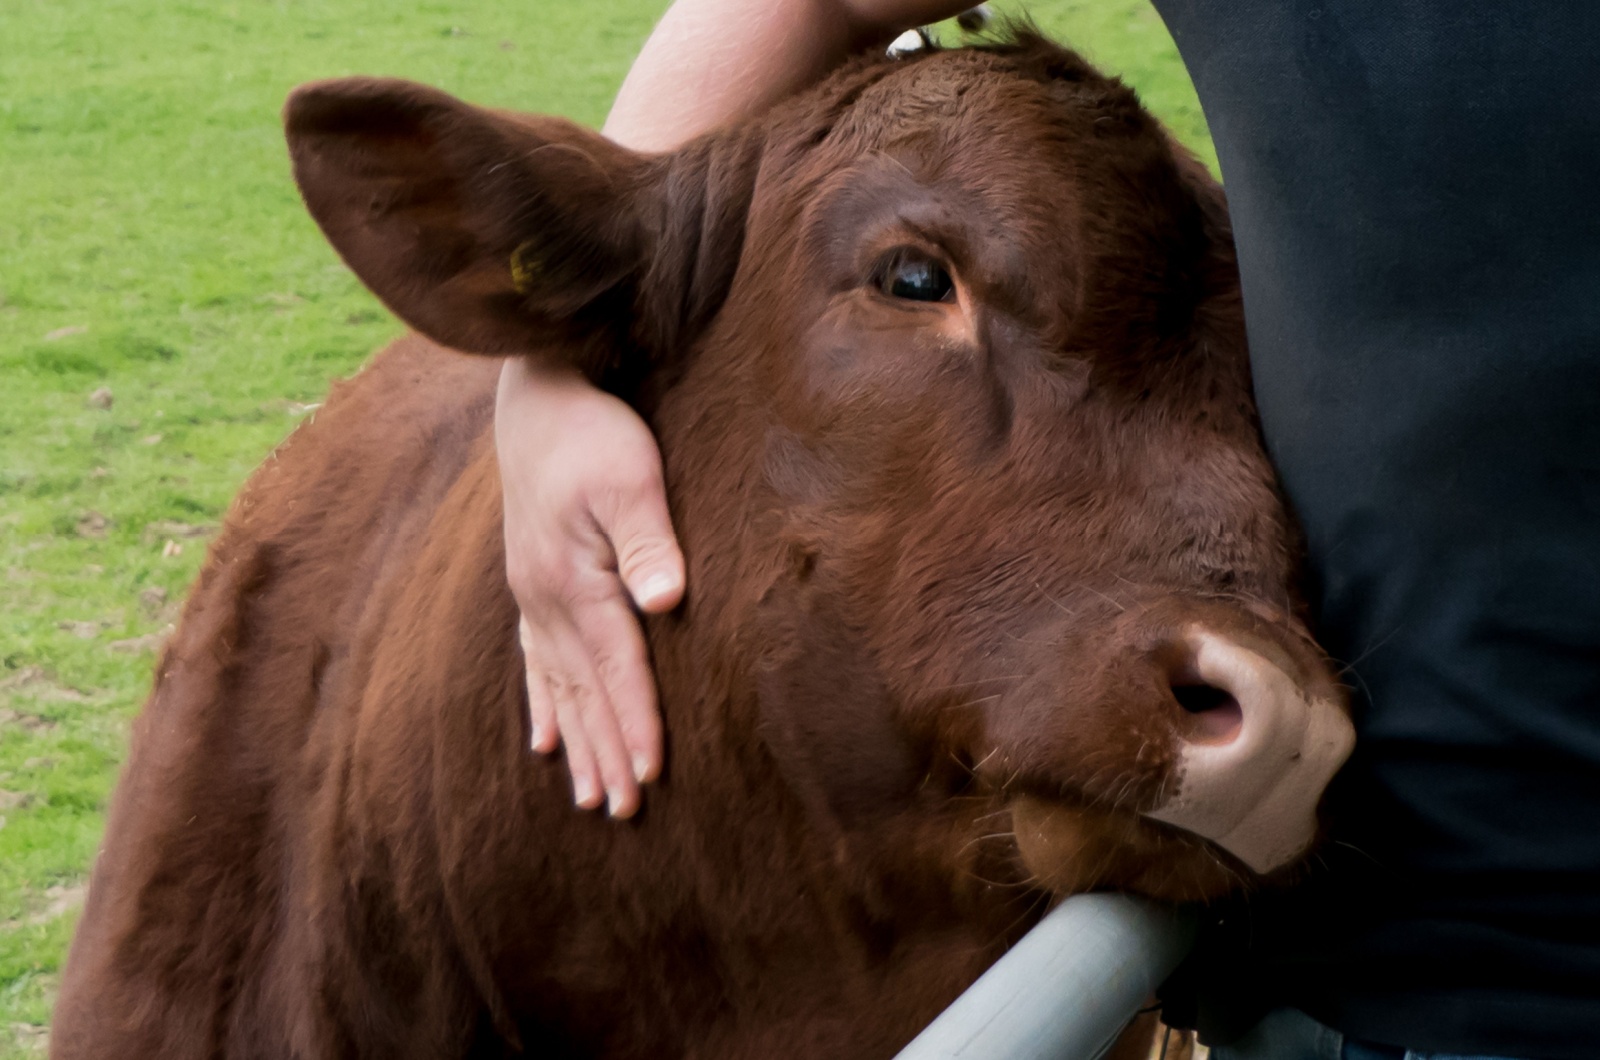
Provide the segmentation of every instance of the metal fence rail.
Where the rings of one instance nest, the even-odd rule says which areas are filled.
[[[1184,913],[1134,897],[1093,893],[1065,899],[900,1053],[895,1060],[1096,1060],[1187,953],[1195,935],[1192,921]]]

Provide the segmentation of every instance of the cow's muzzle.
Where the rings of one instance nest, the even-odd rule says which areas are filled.
[[[1195,623],[1182,630],[1169,680],[1174,698],[1192,719],[1182,736],[1165,799],[1145,817],[1187,830],[1213,842],[1262,875],[1291,863],[1307,850],[1317,834],[1317,808],[1325,788],[1353,749],[1354,731],[1335,686],[1329,681],[1307,678],[1293,661],[1269,645],[1243,642]]]

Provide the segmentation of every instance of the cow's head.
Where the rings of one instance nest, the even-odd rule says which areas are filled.
[[[687,640],[706,681],[725,679],[790,786],[841,833],[922,845],[950,873],[1001,872],[1057,890],[1118,886],[1170,898],[1201,898],[1293,863],[1312,841],[1320,792],[1349,751],[1352,736],[1333,679],[1294,614],[1292,534],[1254,423],[1233,255],[1220,194],[1123,89],[1059,48],[1030,38],[990,48],[858,62],[762,119],[660,156],[637,156],[569,123],[480,110],[418,85],[365,79],[307,86],[290,100],[287,124],[297,175],[311,211],[351,266],[402,318],[443,343],[468,351],[570,358],[635,401],[659,433],[691,574],[687,611],[652,631],[662,667]],[[949,823],[941,842],[907,821],[917,815]],[[995,841],[949,843],[979,830]]]

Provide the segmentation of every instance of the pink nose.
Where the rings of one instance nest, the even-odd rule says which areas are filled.
[[[1325,788],[1353,748],[1354,732],[1333,686],[1290,676],[1295,664],[1264,645],[1248,644],[1194,623],[1182,630],[1178,663],[1168,676],[1173,695],[1184,711],[1178,758],[1167,798],[1146,816],[1208,838],[1261,874],[1293,861],[1316,838],[1316,808]]]

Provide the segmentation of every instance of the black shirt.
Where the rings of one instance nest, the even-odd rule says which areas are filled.
[[[1219,1033],[1238,1000],[1295,1005],[1350,1035],[1427,1050],[1558,1058],[1600,1057],[1600,0],[1156,0],[1192,75],[1213,133],[1234,219],[1255,382],[1266,439],[1307,538],[1313,609],[1321,641],[1348,670],[1357,706],[1358,749],[1329,795],[1335,837],[1313,882],[1291,895],[1233,909],[1192,968],[1215,991],[1200,1012]]]

